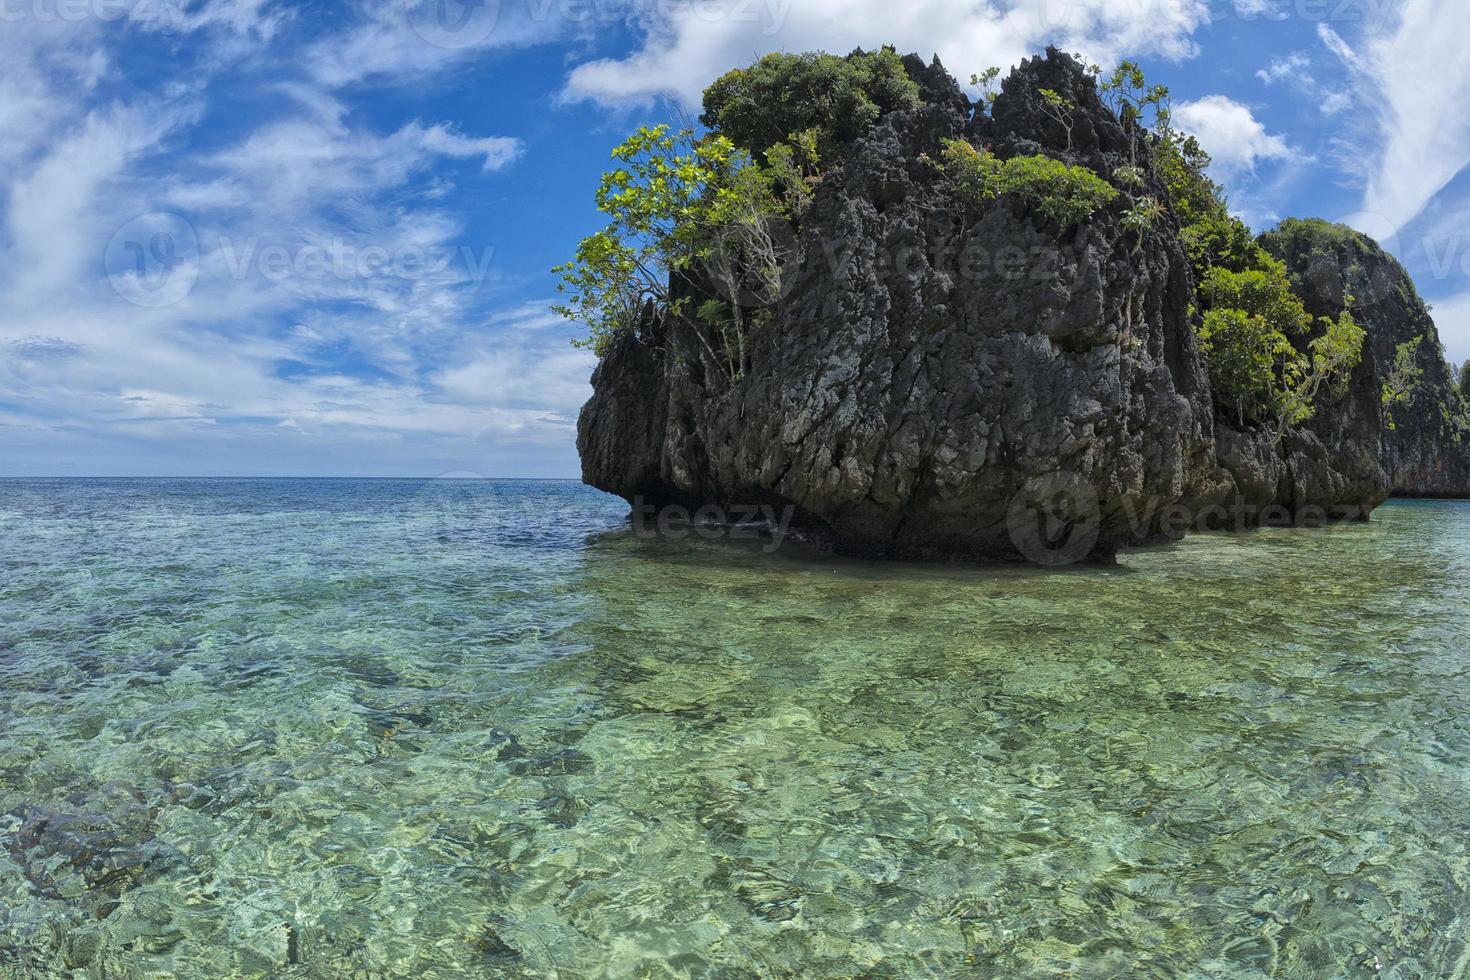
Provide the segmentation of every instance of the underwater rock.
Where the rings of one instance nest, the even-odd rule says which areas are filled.
[[[158,873],[175,859],[175,851],[154,839],[156,810],[148,807],[138,789],[111,782],[94,794],[74,794],[63,808],[37,804],[23,804],[7,815],[21,822],[8,841],[9,854],[38,893],[53,900],[75,900],[97,906],[99,918],[109,914],[116,898]]]

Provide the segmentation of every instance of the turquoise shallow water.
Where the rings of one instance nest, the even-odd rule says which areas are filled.
[[[5,976],[381,977],[1460,976],[1470,962],[1470,504],[1393,503],[1366,526],[1195,537],[1180,547],[1125,555],[1121,568],[1052,572],[861,564],[739,543],[644,540],[622,529],[622,503],[567,483],[16,481],[0,483],[0,967]]]

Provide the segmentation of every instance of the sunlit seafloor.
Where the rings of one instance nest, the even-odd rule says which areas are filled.
[[[0,485],[0,973],[14,976],[371,977],[1460,976],[1470,961],[1470,504],[1391,503],[1366,525],[1194,537],[1181,546],[1124,555],[1120,568],[1055,571],[867,564],[741,543],[641,539],[626,528],[624,503],[570,483],[358,481],[11,481]]]

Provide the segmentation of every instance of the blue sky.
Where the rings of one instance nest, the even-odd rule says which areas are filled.
[[[587,395],[592,358],[568,344],[576,328],[547,313],[555,265],[598,223],[591,197],[611,147],[633,126],[668,119],[719,73],[768,51],[883,45],[938,55],[960,77],[991,64],[1007,65],[1054,42],[1106,65],[1131,55],[1173,90],[1177,121],[1202,137],[1239,213],[1260,230],[1291,214],[1347,219],[1378,237],[1415,273],[1454,359],[1470,358],[1470,115],[1470,62],[1459,49],[1470,32],[1470,6],[1456,0],[737,0],[407,0],[282,3],[278,0],[0,0],[0,475],[407,475],[576,476],[575,415]]]

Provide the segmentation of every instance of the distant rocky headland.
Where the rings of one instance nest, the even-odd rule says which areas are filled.
[[[1170,125],[1167,95],[1129,64],[1106,73],[1052,49],[1001,78],[994,69],[976,77],[977,101],[938,63],[890,52],[770,57],[718,80],[705,95],[704,135],[645,129],[623,146],[598,198],[612,223],[563,268],[566,314],[591,325],[601,360],[578,430],[585,482],[645,507],[787,510],[802,531],[854,556],[983,560],[1111,559],[1120,547],[1176,536],[1191,527],[1365,518],[1390,495],[1470,496],[1467,404],[1426,307],[1404,269],[1370,239],[1342,225],[1293,219],[1258,237],[1230,215],[1200,146]]]

